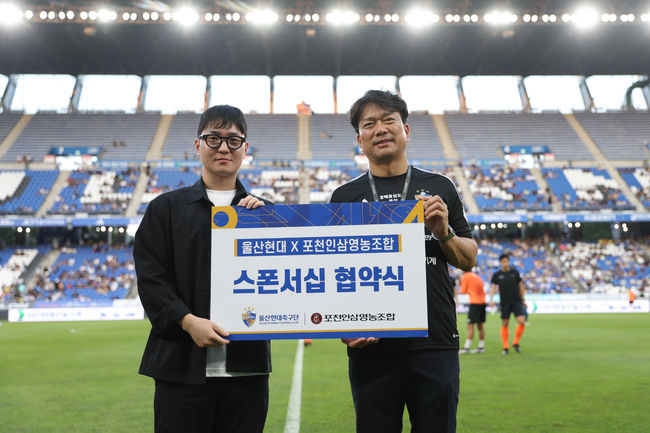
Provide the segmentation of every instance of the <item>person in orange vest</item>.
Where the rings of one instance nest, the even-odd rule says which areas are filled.
[[[474,334],[474,324],[476,324],[479,331],[479,337],[478,348],[471,352],[472,353],[485,353],[485,336],[484,325],[486,318],[486,296],[482,279],[472,271],[468,271],[463,274],[460,283],[460,294],[469,294],[470,303],[467,321],[467,335],[465,343],[463,347],[458,353],[463,354],[470,353],[470,349]]]
[[[631,305],[633,304],[636,298],[636,295],[633,289],[631,287],[628,291],[629,303]]]

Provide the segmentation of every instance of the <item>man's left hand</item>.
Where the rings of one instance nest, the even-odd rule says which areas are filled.
[[[417,196],[416,199],[423,201],[424,211],[425,225],[431,232],[436,239],[441,239],[445,237],[449,234],[448,209],[446,204],[438,194],[433,196]]]

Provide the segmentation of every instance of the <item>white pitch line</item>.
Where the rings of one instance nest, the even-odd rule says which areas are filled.
[[[290,393],[286,419],[284,433],[299,433],[300,427],[301,398],[302,380],[304,341],[302,340],[298,340],[293,372],[292,383]]]

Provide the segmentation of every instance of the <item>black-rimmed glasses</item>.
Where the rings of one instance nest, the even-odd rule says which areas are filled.
[[[224,141],[225,141],[229,149],[236,150],[240,148],[246,140],[246,137],[234,135],[223,137],[215,134],[199,135],[198,138],[206,141],[207,146],[214,149],[218,149]]]

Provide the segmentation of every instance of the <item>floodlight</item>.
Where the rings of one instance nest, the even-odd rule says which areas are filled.
[[[100,21],[103,22],[114,21],[117,17],[117,12],[111,10],[105,9],[101,9],[97,15]]]
[[[614,224],[614,229],[618,230],[619,228],[619,224]]]
[[[232,21],[232,15],[231,13],[227,13],[225,16],[226,20],[228,21]]]
[[[81,11],[79,15],[79,16],[81,20],[85,20],[88,19],[88,12],[86,11]]]
[[[23,229],[22,227],[17,227],[17,229],[16,229],[18,233],[22,233]]]
[[[56,15],[54,11],[49,11],[47,15],[48,19],[52,20],[55,19]]]
[[[373,19],[373,15],[369,13],[367,15],[366,13],[365,19],[367,23],[373,22],[372,21]]]
[[[453,21],[456,23],[460,22],[461,18],[462,17],[458,14],[454,15]]]
[[[256,10],[247,14],[246,15],[246,20],[251,23],[261,25],[270,25],[275,23],[278,19],[278,14],[268,9],[261,10]]]
[[[650,14],[645,13],[641,15],[641,19],[643,22],[647,22],[650,21]]]
[[[212,21],[212,13],[208,13],[210,12],[206,13],[205,12],[204,19],[205,21],[210,22]]]
[[[395,13],[394,12],[391,16],[392,23],[393,22],[398,22],[400,18],[399,14]]]
[[[142,16],[144,21],[148,21],[150,19],[150,15],[149,12],[144,12]]]
[[[469,23],[471,19],[469,15],[467,14],[466,13],[463,17],[463,21],[466,23]]]
[[[507,11],[496,11],[488,13],[483,17],[485,21],[491,24],[498,25],[505,25],[516,22],[518,18],[517,15],[511,13]]]
[[[105,226],[101,226],[100,231],[102,232],[106,232],[106,228]]]
[[[41,11],[39,15],[40,19],[44,20],[46,19],[48,14],[47,13],[46,11]]]
[[[636,18],[634,14],[625,14],[621,16],[621,21],[624,22],[634,22]]]
[[[543,14],[545,15],[542,15],[542,21],[544,22],[548,22],[549,20],[549,16],[547,14]]]
[[[567,227],[569,228],[573,228],[573,223],[569,222],[568,224],[567,222]]]
[[[496,224],[494,223],[493,223],[489,226],[493,229],[497,228],[496,227]]]
[[[67,19],[69,20],[73,20],[75,18],[75,14],[74,11],[67,11],[66,16]]]
[[[294,22],[300,22],[301,20],[301,16],[300,14],[296,14],[295,16],[294,14]],[[305,20],[308,21],[309,21],[309,16],[307,13],[305,16]]]
[[[334,25],[349,25],[359,21],[360,19],[359,14],[353,12],[348,10],[334,10],[334,11],[327,13],[325,17],[326,21]],[[385,15],[390,19],[390,13]]]
[[[498,224],[497,222],[497,228],[501,229],[502,227],[503,229],[503,225],[500,221]]]
[[[34,14],[33,11],[29,10],[26,10],[24,14],[24,17],[29,20],[33,18]]]
[[[523,21],[527,23],[530,22],[531,18],[529,14],[525,14],[523,17]]]
[[[521,228],[523,226],[522,223],[518,222],[520,223],[517,223],[517,228]]]
[[[313,22],[319,22],[320,20],[320,15],[316,13],[312,14],[311,18]]]
[[[480,227],[481,230],[484,230],[488,227],[484,224],[481,224]]]
[[[25,228],[25,232],[28,233],[32,232],[31,231],[31,229],[32,228],[29,227]],[[625,231],[625,226],[624,229]]]
[[[451,14],[447,14],[445,17],[445,21],[449,23],[451,23],[453,20],[453,15]]]
[[[0,4],[0,23],[7,25],[13,25],[19,22],[23,19],[23,11],[15,6],[11,4]]]
[[[119,233],[124,233],[125,229],[124,231],[124,227],[119,227],[118,230]]]
[[[386,22],[390,22],[391,18],[391,15],[387,13],[384,16],[384,21]]]
[[[428,10],[418,9],[414,9],[409,12],[405,17],[405,21],[410,25],[417,27],[421,27],[425,26],[430,25],[439,20],[439,16]]]
[[[163,15],[163,19],[166,21],[170,21],[172,18],[172,14],[169,12],[165,12]]]
[[[108,231],[111,232],[113,232],[113,227],[108,227]]]
[[[159,13],[154,11],[154,12],[151,13],[151,20],[156,21],[159,19]]]
[[[61,11],[58,13],[58,17],[60,20],[64,20],[66,17],[66,16],[65,12]]]
[[[199,15],[197,11],[192,8],[188,7],[184,7],[173,13],[174,20],[178,21],[182,25],[189,26],[195,23],[199,20]]]
[[[562,15],[562,21],[566,23],[571,21],[571,15],[567,13],[566,13]]]
[[[232,14],[232,20],[236,22],[240,20],[240,14],[237,12],[236,12]]]
[[[585,7],[579,9],[572,14],[572,19],[573,23],[580,27],[584,28],[591,27],[597,23],[599,15],[593,8]]]
[[[538,15],[532,15],[531,18],[531,23],[532,21],[534,23],[538,21]]]
[[[128,12],[124,12],[122,15],[122,19],[125,21],[128,21],[129,20],[129,16],[130,16]]]
[[[555,14],[551,14],[549,17],[549,21],[553,23],[556,22],[557,18]]]
[[[573,225],[577,228],[580,228],[581,224],[580,222],[577,222]]]
[[[373,20],[375,22],[379,22],[381,18],[379,14],[375,14]]]
[[[133,12],[132,12],[130,16],[131,20],[133,21],[137,20],[137,13]]]

